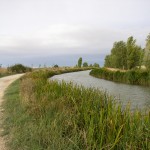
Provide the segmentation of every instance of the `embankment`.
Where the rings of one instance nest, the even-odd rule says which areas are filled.
[[[56,70],[54,71],[38,71],[28,74],[21,79],[11,85],[6,93],[5,98],[5,132],[10,138],[11,136],[9,145],[11,150],[21,149],[32,150],[34,149],[39,150],[67,150],[74,149],[78,150],[83,149],[114,149],[118,150],[123,149],[150,149],[150,115],[144,115],[138,110],[135,112],[131,113],[128,107],[122,112],[121,105],[115,104],[114,99],[103,92],[95,89],[81,87],[73,85],[69,83],[52,81],[48,82],[47,78],[59,73],[69,72],[66,70]]]
[[[90,72],[90,76],[91,75],[95,77],[104,79],[112,81],[124,83],[131,84],[139,85],[150,86],[150,71],[135,70],[125,71],[112,71],[105,68],[100,68],[98,69],[94,69]]]

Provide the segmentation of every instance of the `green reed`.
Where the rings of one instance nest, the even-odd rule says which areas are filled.
[[[141,112],[138,110],[131,112],[129,107],[126,107],[123,111],[121,104],[117,104],[115,100],[105,92],[90,88],[86,88],[68,83],[63,82],[59,83],[55,81],[47,81],[47,77],[53,76],[59,72],[44,71],[40,72],[34,72],[27,75],[15,84],[10,87],[6,95],[6,101],[5,105],[6,113],[5,127],[7,132],[11,135],[11,140],[10,144],[12,149],[43,150],[63,150],[70,150],[75,149],[79,150],[83,149],[87,150],[102,149],[106,150],[111,149],[118,150],[125,149],[130,149],[134,150],[139,149],[143,149],[148,150],[150,147],[150,114]],[[16,94],[13,99],[13,102],[11,99],[10,94]],[[11,91],[16,89],[16,93]],[[58,73],[64,73],[62,71]],[[18,92],[20,87],[20,93]],[[16,86],[16,88],[12,87]]]
[[[119,71],[112,71],[105,68],[100,68],[98,69],[94,69],[90,72],[90,76],[91,75],[98,78],[102,78],[108,80],[114,81],[116,82],[120,82],[124,83],[131,84],[141,85],[150,86],[150,71],[144,70],[137,70],[123,71],[125,72]]]

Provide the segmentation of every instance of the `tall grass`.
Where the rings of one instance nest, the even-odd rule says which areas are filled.
[[[126,108],[123,112],[121,105],[117,104],[113,98],[104,92],[95,89],[87,88],[63,82],[59,83],[55,81],[47,81],[47,77],[53,76],[59,72],[47,71],[42,72],[35,72],[27,75],[19,81],[18,81],[9,88],[6,94],[6,101],[4,105],[6,111],[5,128],[8,134],[11,135],[10,144],[12,150],[20,149],[25,150],[78,150],[85,149],[89,150],[100,149],[113,149],[118,150],[125,149],[133,149],[131,150],[143,149],[147,150],[150,149],[150,114],[143,115],[139,110],[131,113],[129,108]]]
[[[12,75],[12,73],[8,72],[9,71],[5,68],[0,68],[0,78],[3,77],[10,75]]]
[[[114,81],[116,82],[120,82],[124,83],[131,84],[141,85],[150,86],[150,71],[136,70],[132,70],[124,72],[120,71],[112,71],[105,68],[102,68],[98,69],[94,69],[90,72],[90,76],[91,75],[98,78],[102,78],[108,80]]]

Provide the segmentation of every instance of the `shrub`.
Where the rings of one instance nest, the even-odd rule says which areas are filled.
[[[99,68],[100,67],[98,63],[94,63],[93,67],[95,67]]]
[[[23,73],[32,71],[33,70],[29,67],[27,67],[21,64],[15,64],[15,65],[8,67],[8,71],[15,73]]]
[[[59,67],[56,63],[54,66],[54,68],[58,68]]]
[[[86,62],[84,62],[83,65],[83,67],[88,67],[88,63]]]

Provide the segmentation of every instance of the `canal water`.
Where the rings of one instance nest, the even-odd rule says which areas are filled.
[[[115,97],[115,99],[121,102],[123,106],[126,106],[129,102],[131,105],[131,109],[139,108],[141,109],[146,108],[150,109],[150,87],[141,86],[118,83],[102,79],[100,79],[90,76],[89,73],[91,71],[87,70],[89,71],[84,71],[69,73],[58,75],[53,76],[51,79],[61,81],[63,80],[67,82],[72,82],[75,84],[82,85],[86,87],[90,87],[97,88],[104,91],[108,92],[111,95]]]

